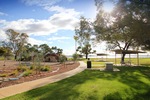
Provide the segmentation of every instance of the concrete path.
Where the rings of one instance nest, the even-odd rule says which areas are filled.
[[[30,90],[32,90],[32,89],[40,87],[50,83],[56,82],[61,80],[72,76],[86,69],[86,64],[84,62],[80,61],[80,66],[73,70],[67,72],[52,76],[36,80],[32,81],[26,82],[19,84],[6,87],[0,89],[0,99],[10,96],[20,93]]]

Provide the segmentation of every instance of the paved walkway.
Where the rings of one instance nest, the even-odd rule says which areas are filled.
[[[6,87],[0,89],[0,99],[10,96],[20,93],[30,90],[32,90],[32,89],[40,87],[50,83],[56,82],[61,80],[72,76],[84,70],[85,68],[86,70],[86,64],[84,62],[80,61],[80,66],[73,70],[67,72],[52,76],[36,80],[32,81],[26,82],[19,84]]]

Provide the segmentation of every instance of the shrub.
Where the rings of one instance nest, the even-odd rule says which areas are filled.
[[[67,57],[65,55],[61,55],[59,58],[59,62],[62,63],[66,62],[67,61]]]
[[[8,76],[8,74],[0,74],[0,77],[4,77]]]
[[[42,66],[40,70],[43,71],[49,71],[50,69],[51,68],[47,66],[43,66],[43,68]]]
[[[10,76],[17,75],[18,74],[18,70],[17,70],[13,71],[13,72],[8,75]]]
[[[17,69],[19,72],[23,72],[27,70],[28,68],[25,66],[18,66]]]
[[[23,76],[28,76],[33,73],[32,72],[31,70],[30,70],[28,70],[24,72]]]
[[[29,69],[31,70],[35,69],[35,66],[33,65],[31,65]]]
[[[79,58],[79,54],[75,53],[72,55],[74,61],[75,61]]]

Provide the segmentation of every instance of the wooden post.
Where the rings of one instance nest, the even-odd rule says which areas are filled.
[[[139,67],[139,54],[137,52],[137,64]]]
[[[115,66],[116,64],[116,51],[115,53]]]
[[[129,61],[131,67],[131,57],[129,53]]]

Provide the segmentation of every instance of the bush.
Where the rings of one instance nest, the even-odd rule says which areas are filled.
[[[8,74],[0,74],[0,77],[4,77],[8,76]]]
[[[17,70],[13,71],[13,72],[8,75],[10,76],[17,75],[18,74],[18,70]]]
[[[78,57],[79,59],[79,54],[75,53],[72,55],[74,61],[77,61]]]
[[[28,69],[27,66],[18,66],[17,69],[19,72],[23,72],[27,70]]]
[[[30,70],[28,70],[24,72],[23,76],[28,76],[33,73],[32,72],[31,70]]]
[[[36,68],[34,67],[36,66],[32,65],[30,66],[30,70],[32,70]]]
[[[49,71],[50,69],[51,68],[47,66],[43,66],[43,68],[42,66],[40,70],[43,71]]]
[[[59,58],[59,62],[62,63],[66,62],[67,61],[67,57],[65,55],[61,55]]]

